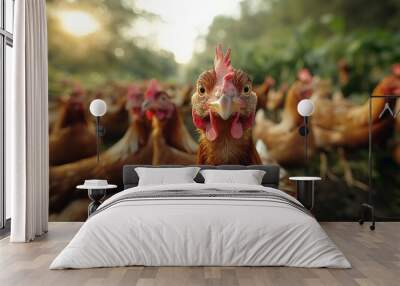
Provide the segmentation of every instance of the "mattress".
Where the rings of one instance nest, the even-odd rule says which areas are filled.
[[[277,189],[255,185],[223,184],[204,184],[193,183],[189,184],[142,186],[131,188],[117,194],[105,201],[98,209],[84,224],[72,240],[50,265],[50,269],[109,267],[140,265],[149,266],[277,266],[351,268],[350,264],[343,254],[330,239],[312,215],[294,198]]]

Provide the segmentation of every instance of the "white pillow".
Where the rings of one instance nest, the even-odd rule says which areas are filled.
[[[264,176],[266,172],[261,170],[222,170],[208,169],[200,171],[205,180],[205,183],[227,183],[242,184],[257,185],[261,185]]]
[[[200,169],[199,167],[189,167],[167,168],[154,168],[138,167],[134,169],[138,175],[139,179],[138,185],[140,186],[155,185],[174,184],[195,183],[194,179],[198,173]]]

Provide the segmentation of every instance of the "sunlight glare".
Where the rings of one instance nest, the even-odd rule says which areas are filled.
[[[170,51],[173,53],[177,62],[183,64],[188,63],[192,57],[193,53],[196,49],[196,45],[198,37],[206,34],[215,17],[223,15],[234,17],[238,17],[240,10],[239,5],[241,0],[205,0],[201,1],[193,0],[171,0],[167,1],[153,0],[136,0],[135,5],[138,8],[148,12],[156,14],[160,16],[160,21],[136,21],[133,34],[140,37],[153,38],[152,46],[156,45],[160,48]]]
[[[69,10],[71,11],[63,11],[59,13],[59,18],[61,22],[63,29],[67,32],[77,37],[82,37],[86,36],[95,32],[99,29],[99,24],[95,18],[87,12],[81,11],[75,11]]]

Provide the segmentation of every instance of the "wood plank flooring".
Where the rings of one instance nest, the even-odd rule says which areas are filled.
[[[5,286],[30,285],[74,286],[83,285],[96,285],[178,286],[182,285],[205,286],[221,285],[232,286],[297,285],[355,285],[368,286],[372,285],[383,286],[400,285],[400,223],[378,223],[374,233],[369,230],[368,225],[360,226],[356,223],[344,222],[322,223],[324,229],[352,263],[353,268],[348,270],[336,269],[314,269],[279,267],[133,267],[78,270],[48,270],[48,266],[54,258],[70,240],[80,227],[81,223],[59,223],[50,223],[48,234],[31,243],[25,244],[10,244],[8,238],[0,240],[0,285]]]

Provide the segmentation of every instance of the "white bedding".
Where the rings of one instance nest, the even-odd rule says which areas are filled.
[[[272,200],[265,200],[256,198],[212,197],[153,198],[149,199],[115,201],[138,192],[151,191],[183,190],[204,192],[208,190],[229,191],[250,191],[261,190],[273,195],[281,196],[299,204],[295,199],[276,189],[251,185],[217,184],[191,184],[156,186],[145,186],[132,188],[119,193],[105,201],[100,207],[99,212],[87,220],[73,239],[51,264],[50,269],[104,267],[135,265],[156,266],[203,266],[207,265],[222,266],[281,266],[351,268],[350,264],[313,217],[290,205]]]

